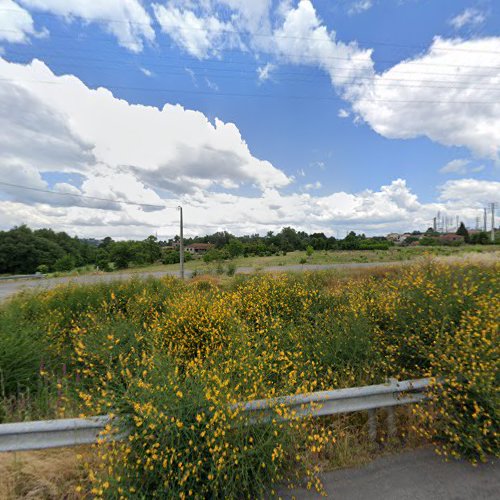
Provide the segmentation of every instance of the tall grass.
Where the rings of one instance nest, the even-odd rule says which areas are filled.
[[[214,276],[182,282],[173,278],[82,286],[69,285],[37,295],[24,295],[11,301],[0,310],[0,372],[9,374],[3,378],[3,419],[26,418],[36,414],[62,415],[112,413],[120,417],[107,432],[121,432],[123,424],[132,431],[128,440],[97,447],[102,467],[88,473],[93,496],[184,497],[259,497],[277,483],[305,475],[311,487],[318,486],[319,465],[340,454],[342,437],[332,418],[296,420],[292,414],[286,424],[281,418],[287,410],[277,405],[275,421],[249,427],[237,403],[241,401],[382,382],[389,377],[445,377],[446,382],[436,382],[430,406],[420,408],[414,426],[448,453],[482,459],[499,451],[495,436],[499,425],[495,384],[498,373],[498,319],[499,265],[448,264],[428,262],[402,269],[378,269],[375,277],[332,272],[269,276],[237,276],[223,284]],[[22,400],[32,400],[31,411],[22,413]],[[468,390],[459,390],[459,381],[466,380]],[[359,427],[362,417],[353,420]],[[16,334],[23,341],[16,345]]]

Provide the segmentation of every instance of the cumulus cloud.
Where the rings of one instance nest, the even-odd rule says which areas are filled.
[[[466,26],[474,27],[479,25],[483,23],[486,19],[486,14],[482,11],[478,9],[474,8],[467,8],[462,12],[449,20],[449,24],[458,30]]]
[[[171,0],[165,6],[156,4],[155,9],[160,24],[165,27],[174,40],[195,56],[202,58],[217,55],[225,44],[237,44],[274,58],[256,71],[261,82],[269,77],[271,67],[279,62],[319,67],[327,73],[338,94],[352,106],[339,112],[339,117],[346,117],[352,112],[355,123],[365,122],[380,135],[392,139],[408,139],[424,136],[443,145],[466,147],[478,157],[499,161],[500,132],[500,37],[488,37],[469,39],[436,37],[426,52],[404,60],[381,73],[374,71],[373,49],[363,49],[355,42],[346,43],[337,39],[335,31],[327,28],[310,0],[300,0],[296,3],[287,1],[280,2],[276,11],[277,17],[272,27],[269,22],[271,1],[245,2],[237,0],[207,0],[193,7],[194,3]],[[486,17],[481,11],[469,8],[450,21],[457,27],[479,23]],[[228,25],[223,25],[218,8],[223,4],[230,9]],[[352,3],[352,9],[367,9],[373,2],[362,0]],[[255,25],[260,27],[258,32],[250,30]]]
[[[105,186],[108,194],[113,195],[116,183],[105,183],[103,179],[109,170],[132,174],[145,185],[181,193],[218,186],[235,188],[244,185],[265,189],[285,186],[291,181],[283,172],[268,162],[255,158],[235,125],[215,119],[213,123],[202,113],[185,109],[181,106],[166,104],[160,109],[151,106],[133,105],[115,97],[106,89],[89,89],[75,76],[57,76],[43,63],[36,60],[26,65],[10,63],[0,57],[0,157],[4,166],[12,171],[19,166],[35,166],[39,172],[59,171],[78,172],[86,176],[101,176],[100,186]],[[126,200],[137,200],[138,192],[130,192]]]
[[[348,230],[370,234],[384,234],[394,231],[406,231],[411,228],[426,230],[439,209],[451,216],[460,215],[463,220],[472,224],[485,199],[498,199],[500,195],[500,183],[465,179],[449,181],[439,188],[440,194],[436,203],[422,203],[401,178],[376,190],[367,190],[357,193],[335,192],[322,196],[314,196],[308,192],[285,194],[275,189],[267,189],[257,196],[200,190],[193,194],[180,196],[163,210],[155,212],[144,212],[135,207],[127,207],[122,212],[97,210],[75,206],[54,208],[47,205],[32,205],[11,201],[0,201],[0,226],[5,228],[16,224],[27,223],[35,227],[49,226],[74,233],[76,228],[81,236],[102,237],[109,235],[120,238],[142,238],[157,230],[161,237],[170,237],[178,233],[178,216],[174,209],[176,203],[183,204],[187,235],[205,234],[225,230],[238,234],[265,233],[269,230],[278,230],[287,225],[310,232],[320,231],[329,234],[344,233]]]
[[[363,85],[354,85],[344,93],[352,103],[354,112],[380,134],[388,138],[409,139],[424,135],[436,142],[449,146],[464,146],[480,157],[498,160],[500,144],[500,69],[500,37],[469,40],[454,39],[448,40],[437,37],[425,54],[401,62]]]
[[[101,0],[97,1],[81,0],[17,0],[28,10],[45,12],[59,16],[70,22],[77,19],[87,23],[96,23],[100,25],[109,33],[115,36],[120,45],[134,52],[140,52],[143,48],[144,42],[154,42],[155,34],[150,17],[140,0]]]
[[[495,201],[500,199],[500,182],[490,181],[484,181],[471,178],[452,180],[448,181],[440,188],[441,192],[439,198],[440,200],[445,201],[462,206],[471,207],[473,204],[479,208],[483,207],[485,203],[492,200]]]
[[[291,7],[283,11],[283,24],[273,32],[273,49],[277,56],[289,63],[313,66],[318,66],[328,73],[333,85],[342,92],[347,84],[356,85],[359,78],[367,78],[374,74],[373,63],[371,59],[372,50],[362,50],[355,42],[347,44],[336,39],[336,32],[328,30],[322,22],[310,0],[301,0],[295,8]]]
[[[34,22],[30,13],[12,0],[0,0],[0,41],[12,43],[27,43],[32,36],[37,37],[44,36],[48,34],[47,30],[37,31],[34,26]]]

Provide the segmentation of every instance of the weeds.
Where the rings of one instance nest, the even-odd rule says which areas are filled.
[[[479,460],[499,452],[497,437],[499,421],[497,392],[498,362],[499,265],[442,264],[426,260],[416,267],[378,269],[372,276],[328,272],[288,275],[236,276],[222,285],[224,277],[198,277],[185,283],[173,278],[86,286],[67,286],[35,296],[27,295],[13,300],[0,311],[0,349],[4,350],[2,373],[11,365],[20,369],[3,384],[4,419],[27,418],[35,414],[91,414],[112,413],[119,417],[107,432],[121,432],[123,424],[133,430],[128,440],[110,444],[102,441],[97,448],[100,467],[87,469],[92,496],[196,497],[258,497],[278,483],[306,476],[309,487],[321,489],[317,477],[323,463],[349,463],[347,448],[355,432],[348,432],[333,419],[298,420],[291,414],[285,423],[282,419],[286,408],[275,406],[276,419],[259,426],[248,426],[237,403],[249,400],[383,382],[389,377],[404,378],[430,376],[446,382],[433,385],[431,403],[404,420],[406,432],[409,426],[437,444],[443,453]],[[17,349],[12,340],[20,324],[27,350]],[[31,411],[16,411],[7,400],[21,406],[28,387]],[[359,434],[363,416],[354,416],[349,421]]]

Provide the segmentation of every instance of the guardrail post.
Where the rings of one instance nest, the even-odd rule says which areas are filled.
[[[377,435],[377,419],[376,410],[373,409],[368,411],[368,430],[369,438],[372,443],[375,443]]]
[[[397,431],[396,425],[394,408],[393,407],[389,407],[388,409],[387,407],[387,421],[388,437],[389,439],[393,439],[396,437]]]

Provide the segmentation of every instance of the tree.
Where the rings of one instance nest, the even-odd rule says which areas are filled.
[[[456,232],[457,235],[460,235],[464,237],[464,240],[467,244],[470,240],[470,237],[468,232],[463,222],[461,222],[459,227]]]
[[[490,243],[490,236],[487,232],[481,231],[481,232],[470,235],[470,243],[475,244],[477,244],[486,245]]]
[[[110,255],[106,248],[99,248],[97,251],[96,256],[95,263],[99,270],[109,272],[107,271],[111,271],[110,260]]]
[[[234,238],[230,240],[230,241],[226,246],[225,248],[228,252],[231,257],[234,258],[243,254],[244,250],[244,246],[242,242],[235,238]]]
[[[70,271],[75,268],[76,264],[75,262],[75,258],[70,254],[66,254],[55,261],[54,266],[54,270],[59,272]]]
[[[121,241],[113,244],[110,254],[111,259],[113,260],[115,264],[118,269],[124,269],[128,268],[130,264],[134,259],[135,252],[133,246],[130,241]]]
[[[144,240],[143,244],[145,252],[145,256],[148,263],[153,263],[160,259],[161,255],[161,248],[156,237],[152,235]]]

